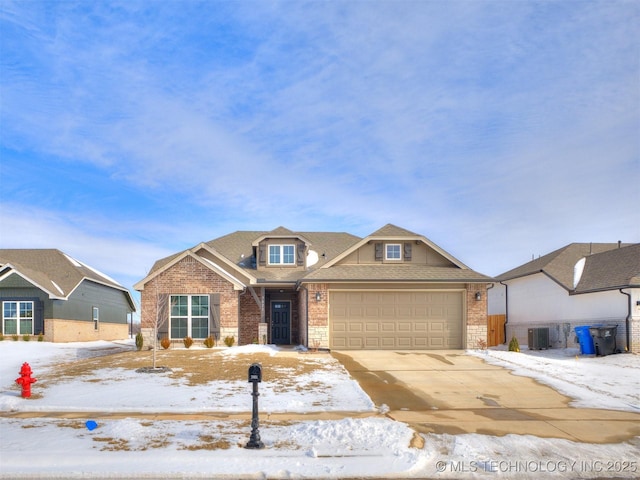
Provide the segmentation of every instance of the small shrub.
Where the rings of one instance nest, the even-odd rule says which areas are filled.
[[[514,334],[509,344],[508,350],[511,351],[516,352],[520,352],[520,349],[519,344],[517,339]]]
[[[38,336],[37,341],[39,342],[43,342],[44,338],[42,333],[39,333]]]
[[[263,341],[263,345],[266,345],[267,343],[267,335],[265,334],[264,333],[262,337]]]
[[[478,339],[477,342],[477,347],[481,350],[486,350],[487,348],[487,344],[486,340],[482,339]]]
[[[212,336],[210,336],[206,338],[203,343],[208,348],[212,348],[214,345],[214,340]]]
[[[29,334],[25,334],[22,336],[23,340],[23,341],[27,342],[31,340],[31,336]]]
[[[183,343],[186,349],[190,348],[193,344],[193,339],[190,337],[188,336],[183,339]]]
[[[144,341],[143,336],[141,332],[140,332],[136,334],[135,341],[136,347],[139,352],[142,349]]]
[[[4,341],[4,336],[1,332],[0,335],[0,341]]]
[[[235,337],[233,336],[228,336],[224,338],[224,342],[227,347],[232,347],[235,343]]]
[[[171,343],[170,339],[166,336],[161,339],[160,343],[163,349],[167,349],[170,347]]]
[[[13,341],[17,341],[19,340],[19,336],[17,334],[13,334],[12,337]]]

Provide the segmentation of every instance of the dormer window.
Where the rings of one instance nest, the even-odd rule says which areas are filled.
[[[401,259],[401,244],[386,244],[385,249],[385,260],[400,261]]]
[[[269,265],[295,265],[295,245],[269,245]]]

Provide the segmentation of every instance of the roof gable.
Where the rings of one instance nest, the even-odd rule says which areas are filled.
[[[628,287],[640,287],[640,244],[635,244],[630,246],[614,249],[601,253],[592,255],[586,258],[585,265],[578,284],[575,289],[575,293],[583,293],[623,288]]]
[[[206,267],[212,270],[233,284],[236,290],[241,290],[246,286],[243,282],[220,265],[207,256],[197,253],[204,249],[214,257],[220,258],[213,249],[204,244],[200,244],[192,249],[189,249],[156,262],[151,272],[144,278],[135,284],[134,288],[139,291],[143,291],[146,284],[151,280],[172,267],[181,261],[185,258],[190,257],[194,259]]]
[[[87,280],[120,290],[126,295],[131,307],[135,312],[135,303],[128,290],[113,279],[105,274],[75,259],[56,249],[0,249],[0,263],[3,267],[2,279],[11,272],[16,273],[48,294],[51,299],[59,299],[66,300],[84,280]]]
[[[405,229],[396,226],[392,224],[388,224],[369,235],[370,238],[381,237],[385,238],[388,237],[419,237],[420,235]]]
[[[426,237],[396,226],[391,224],[388,224],[356,243],[332,260],[326,263],[323,268],[333,267],[339,262],[369,242],[380,240],[397,241],[416,241],[424,243],[438,254],[458,268],[469,269],[466,265],[444,250]]]
[[[456,281],[487,282],[493,279],[471,270],[467,266],[423,236],[388,223],[364,239],[345,232],[295,232],[284,227],[279,227],[270,231],[236,231],[157,261],[154,265],[149,275],[134,286],[136,290],[143,290],[145,283],[166,269],[170,268],[187,255],[192,255],[212,268],[214,264],[223,269],[226,274],[250,285],[270,283],[295,283],[320,278],[331,280],[362,280],[377,281],[386,279],[412,281]],[[403,266],[389,265],[372,269],[368,266],[344,265],[335,265],[338,261],[368,242],[381,239],[394,241],[421,242],[444,258],[440,265]],[[257,247],[264,239],[298,238],[308,246],[306,269],[276,268],[258,268],[255,256]]]
[[[539,258],[531,261],[497,276],[497,280],[502,281],[506,281],[539,273],[543,273],[567,290],[571,292],[574,288],[574,268],[580,259],[616,249],[619,247],[618,243],[572,243]]]
[[[307,245],[311,245],[310,244],[309,240],[304,237],[301,233],[294,232],[284,227],[281,226],[271,231],[264,233],[255,239],[252,243],[253,246],[257,246],[261,242],[266,239],[297,239],[303,242]]]

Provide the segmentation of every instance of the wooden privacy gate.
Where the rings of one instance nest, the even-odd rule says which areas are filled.
[[[504,327],[506,320],[506,315],[488,315],[487,320],[487,339],[487,343],[489,347],[494,346],[505,343],[505,334]]]

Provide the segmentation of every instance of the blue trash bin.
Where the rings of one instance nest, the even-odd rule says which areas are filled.
[[[574,328],[579,341],[581,354],[595,354],[595,349],[593,339],[590,332],[590,326],[579,326]]]

